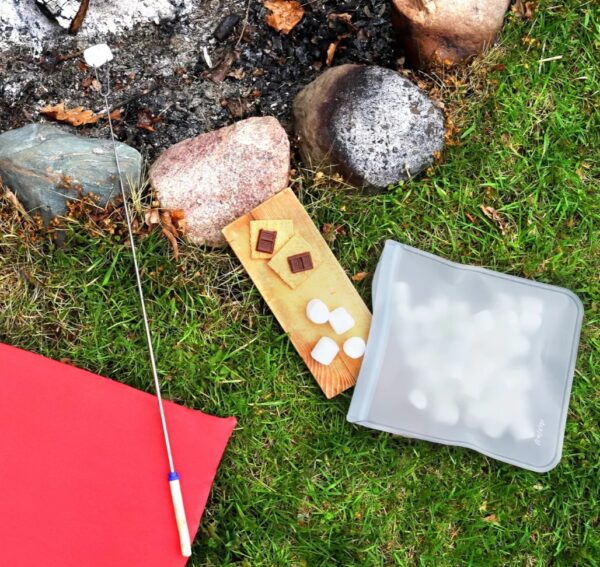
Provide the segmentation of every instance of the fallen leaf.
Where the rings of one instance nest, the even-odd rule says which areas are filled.
[[[179,209],[169,211],[171,214],[171,219],[179,234],[179,235],[183,236],[186,231],[186,221],[184,211]]]
[[[476,219],[475,217],[468,212],[465,212],[465,215],[471,223],[476,224],[477,224]]]
[[[60,103],[56,105],[47,105],[40,110],[40,113],[61,122],[67,123],[73,126],[78,126],[97,123],[101,116],[90,110],[80,107],[69,109],[65,108],[64,103]]]
[[[179,255],[179,251],[178,244],[176,239],[173,235],[167,228],[162,228],[162,232],[169,241],[172,247],[174,256],[177,259]]]
[[[118,108],[113,110],[110,114],[110,118],[113,120],[117,121],[122,119],[123,110],[122,108]],[[105,118],[104,113],[100,117]]]
[[[347,33],[338,36],[336,40],[330,44],[327,51],[326,64],[328,66],[330,66],[333,60],[336,51],[341,41],[351,36]]]
[[[531,1],[517,0],[511,8],[511,11],[523,19],[532,20],[534,16],[535,10],[535,2]]]
[[[358,272],[351,277],[351,280],[357,282],[363,281],[366,277],[370,275],[368,272]]]
[[[232,98],[230,99],[222,99],[220,102],[222,107],[227,108],[230,114],[234,118],[242,118],[246,115],[248,108],[248,104],[244,99],[240,98]]]
[[[330,66],[332,62],[337,48],[339,44],[339,40],[335,40],[337,41],[331,43],[328,48],[327,50],[326,63],[327,66]]]
[[[266,20],[267,24],[274,29],[279,32],[287,35],[302,19],[304,15],[304,10],[301,4],[296,0],[266,0],[263,5],[272,13],[267,15]]]
[[[479,511],[482,512],[486,511],[487,509],[487,501],[483,501],[481,505],[479,507]]]
[[[242,68],[238,68],[229,72],[226,77],[230,77],[239,80],[243,79],[245,76],[245,72]]]
[[[497,224],[501,231],[502,235],[506,235],[507,228],[508,222],[500,214],[497,210],[490,206],[481,205],[480,208],[485,216]]]
[[[221,83],[228,75],[234,62],[239,58],[239,52],[235,51],[228,51],[214,67],[203,73],[203,77],[207,78],[216,84]]]
[[[144,212],[145,224],[151,227],[155,225],[160,224],[160,213],[159,209],[155,208],[151,208]]]
[[[497,522],[497,516],[494,514],[490,514],[484,518],[484,521],[488,523],[492,523]]]
[[[352,22],[352,18],[351,14],[347,13],[330,13],[327,17],[328,21],[333,22],[338,21],[346,25],[353,30],[356,29]]]
[[[142,129],[146,130],[150,132],[155,132],[156,130],[154,126],[156,123],[160,122],[160,117],[154,116],[148,108],[145,108],[137,112],[137,120],[136,127]]]

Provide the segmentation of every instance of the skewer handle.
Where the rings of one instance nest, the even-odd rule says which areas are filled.
[[[175,516],[178,529],[181,549],[181,552],[184,557],[191,557],[191,542],[185,512],[180,484],[179,476],[177,472],[174,471],[169,473],[169,483]]]

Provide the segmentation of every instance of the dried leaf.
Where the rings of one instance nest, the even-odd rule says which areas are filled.
[[[171,219],[179,234],[179,235],[183,236],[186,231],[186,221],[184,211],[179,209],[170,211]]]
[[[332,62],[337,48],[339,44],[339,40],[335,40],[337,41],[331,43],[328,48],[327,50],[326,65],[330,66]]]
[[[497,516],[494,514],[490,514],[484,518],[484,521],[488,523],[492,523],[497,522]]]
[[[534,16],[535,10],[535,2],[531,1],[517,0],[511,8],[511,11],[523,19],[532,20]]]
[[[47,105],[40,110],[40,113],[61,122],[67,123],[73,126],[78,126],[97,123],[101,116],[88,109],[84,109],[83,107],[78,107],[70,109],[66,109],[63,102],[56,105]]]
[[[145,224],[151,227],[160,224],[160,214],[159,209],[155,208],[151,208],[144,212]]]
[[[245,76],[245,72],[242,68],[238,68],[238,69],[233,70],[228,73],[227,76],[238,80],[242,80]]]
[[[222,58],[213,68],[203,73],[203,76],[216,84],[221,83],[228,75],[234,62],[238,59],[239,55],[238,51],[228,51]]]
[[[110,114],[110,118],[113,120],[118,121],[122,119],[123,112],[123,108],[118,108],[113,110]],[[105,117],[103,113],[100,117],[105,118]]]
[[[338,21],[346,25],[352,29],[356,29],[352,22],[352,18],[351,14],[347,13],[330,13],[327,17],[328,21],[334,22]]]
[[[301,4],[296,0],[266,0],[263,5],[272,12],[265,18],[268,25],[277,31],[283,34],[288,34],[302,19],[304,15],[304,10]]]
[[[500,214],[497,210],[490,206],[481,205],[480,207],[485,216],[497,224],[500,229],[503,236],[506,235],[508,222]]]
[[[139,111],[138,110],[136,127],[152,132],[156,131],[154,127],[156,123],[160,122],[160,117],[154,116],[148,108],[145,108]]]
[[[169,241],[172,247],[174,256],[177,259],[179,255],[179,250],[177,241],[175,237],[167,228],[162,228],[162,232]]]
[[[363,281],[366,277],[370,275],[368,272],[358,272],[351,277],[352,281],[358,282]]]
[[[222,99],[220,102],[222,107],[227,108],[230,114],[234,118],[243,118],[246,114],[248,109],[248,105],[247,101],[241,98],[232,98],[230,99]]]

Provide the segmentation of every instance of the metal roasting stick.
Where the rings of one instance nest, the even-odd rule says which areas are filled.
[[[168,478],[179,535],[182,556],[191,557],[191,544],[180,485],[179,476],[175,469],[161,392],[151,334],[138,262],[130,212],[125,191],[116,142],[110,111],[109,97],[111,93],[110,76],[110,70],[107,64],[105,84],[101,81],[98,72],[98,66],[93,66],[97,80],[101,86],[101,95],[104,100],[113,149],[125,214],[138,292],[142,314],[154,383],[169,466],[169,473]]]

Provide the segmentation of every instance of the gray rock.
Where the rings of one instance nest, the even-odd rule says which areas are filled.
[[[5,185],[11,189],[30,213],[40,215],[46,224],[54,217],[64,215],[67,211],[67,202],[89,194],[97,195],[99,206],[105,206],[112,199],[121,194],[111,140],[86,138],[71,134],[55,126],[40,124],[33,124],[0,134],[0,177]],[[138,151],[122,143],[118,143],[117,149],[126,187],[139,185],[142,166],[142,158]]]
[[[342,65],[328,70],[299,93],[294,102],[294,118],[302,155],[308,166],[335,170],[355,186],[379,190],[416,175],[432,163],[434,153],[443,149],[444,135],[443,115],[426,94],[407,79],[389,69],[356,65]]]

